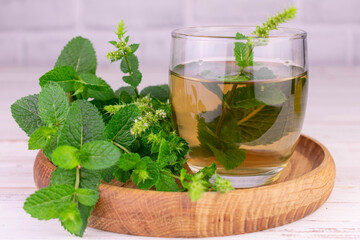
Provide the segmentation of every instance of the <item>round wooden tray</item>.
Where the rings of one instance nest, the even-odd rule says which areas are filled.
[[[225,194],[212,192],[206,193],[196,202],[191,202],[186,192],[162,192],[147,190],[133,189],[134,185],[130,183],[124,184],[114,181],[110,184],[102,183],[99,188],[100,194],[99,201],[96,205],[89,220],[89,226],[108,231],[127,234],[162,237],[207,237],[233,235],[258,231],[283,225],[300,219],[315,211],[327,200],[334,186],[335,172],[335,164],[329,152],[322,144],[311,138],[302,135],[295,151],[288,165],[283,171],[279,179],[273,184],[256,188],[234,190]],[[34,177],[35,183],[38,188],[46,187],[49,183],[51,173],[55,168],[40,151],[36,158],[34,166]]]

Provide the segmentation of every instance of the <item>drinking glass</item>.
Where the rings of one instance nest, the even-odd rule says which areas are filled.
[[[172,47],[169,84],[173,123],[177,133],[189,143],[188,165],[194,173],[215,162],[217,166],[217,174],[231,181],[235,188],[247,188],[269,184],[275,181],[286,166],[297,145],[303,123],[306,106],[308,89],[308,77],[306,31],[290,28],[280,28],[271,32],[267,38],[252,36],[255,26],[210,26],[177,29],[172,32]],[[235,38],[237,32],[252,38]]]

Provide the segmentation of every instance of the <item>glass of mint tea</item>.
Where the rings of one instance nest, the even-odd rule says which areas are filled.
[[[267,39],[250,35],[256,28],[251,26],[211,26],[207,27],[193,27],[174,30],[172,34],[172,50],[169,83],[173,122],[176,130],[189,144],[188,165],[194,173],[215,162],[217,166],[217,174],[230,180],[235,188],[254,187],[269,184],[275,181],[286,166],[298,142],[304,118],[308,91],[307,54],[306,32],[298,29],[282,28],[271,32]]]

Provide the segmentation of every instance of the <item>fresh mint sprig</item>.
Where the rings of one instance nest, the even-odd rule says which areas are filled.
[[[118,49],[108,53],[107,58],[113,62],[121,60],[120,68],[123,73],[128,73],[129,75],[123,77],[123,81],[133,87],[134,90],[137,97],[140,97],[139,92],[137,88],[140,83],[142,78],[142,73],[138,70],[139,66],[139,62],[138,59],[135,54],[134,54],[139,47],[139,44],[132,44],[128,45],[129,40],[129,36],[124,36],[127,32],[123,21],[121,20],[117,27],[117,31],[115,32],[117,36],[119,41],[110,41],[110,43]]]
[[[137,87],[141,80],[138,61],[134,53],[140,45],[128,44],[129,36],[125,36],[127,30],[121,20],[116,32],[119,41],[111,41],[117,50],[107,55],[113,61],[121,60],[120,69],[129,75],[122,79],[131,86],[119,88],[115,93],[107,83],[95,74],[97,62],[94,48],[89,40],[81,37],[74,38],[63,49],[53,69],[41,76],[39,82],[42,89],[40,93],[19,99],[11,107],[12,115],[21,128],[30,136],[28,149],[42,149],[45,155],[57,168],[52,174],[49,187],[38,190],[27,198],[23,208],[33,217],[42,220],[59,219],[64,229],[77,236],[82,236],[87,226],[88,219],[99,197],[98,187],[101,181],[111,182],[114,178],[122,182],[133,181],[140,189],[155,189],[159,191],[183,191],[188,190],[191,200],[196,201],[205,191],[214,191],[225,192],[224,189],[229,189],[227,180],[219,181],[217,176],[213,187],[209,181],[216,169],[216,165],[204,169],[195,176],[188,174],[185,181],[181,181],[181,175],[185,171],[186,156],[189,150],[188,143],[174,132],[170,117],[169,90],[167,85],[151,86],[145,88],[139,93]],[[198,183],[204,187],[197,187]]]

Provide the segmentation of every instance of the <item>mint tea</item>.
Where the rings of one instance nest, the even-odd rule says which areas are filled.
[[[277,179],[281,170],[286,166],[296,146],[303,123],[307,97],[308,84],[306,71],[300,67],[284,62],[257,62],[251,67],[247,67],[243,72],[242,77],[237,75],[239,68],[234,61],[198,61],[185,64],[179,64],[170,71],[170,88],[173,122],[179,134],[189,143],[190,149],[188,164],[193,173],[215,162],[217,166],[217,174],[231,180],[235,187],[251,187],[271,183]]]

